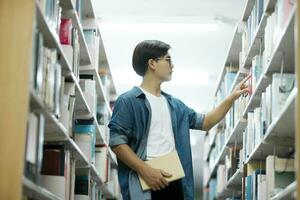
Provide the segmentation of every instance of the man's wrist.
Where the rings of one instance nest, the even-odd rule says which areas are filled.
[[[143,175],[149,166],[144,162],[145,163],[141,163],[139,167],[137,167],[136,172],[141,175]]]
[[[234,93],[232,93],[225,99],[230,103],[234,103],[235,99],[236,99]]]

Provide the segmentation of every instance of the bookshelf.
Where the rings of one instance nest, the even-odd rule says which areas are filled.
[[[298,29],[300,26],[300,13],[298,8],[296,11],[296,28],[295,26],[296,32],[295,36],[296,46],[295,50],[296,60],[296,66],[297,64],[296,70],[297,84],[297,88],[300,88],[300,80],[299,82],[300,72],[299,68],[300,64],[300,57],[299,50],[300,42],[299,44],[300,33],[298,30]],[[300,172],[299,174],[300,159],[299,155],[300,155],[299,149],[300,143],[300,127],[298,123],[296,126],[295,142],[296,150],[296,160],[297,172],[296,174],[297,182],[300,182]],[[299,121],[300,119],[300,100],[299,95],[297,95],[296,100],[296,121]],[[296,187],[296,194],[300,195],[300,187]],[[297,4],[300,5],[300,1],[297,1]]]
[[[285,190],[279,193],[275,196],[271,198],[271,200],[275,200],[288,199],[295,199],[296,197],[295,193],[297,186],[297,185],[296,181],[292,183],[288,186],[287,186]]]
[[[0,171],[1,180],[0,187],[0,199],[21,199],[22,183],[21,185],[22,176],[24,152],[26,125],[26,120],[19,120],[21,119],[25,119],[27,115],[27,107],[29,100],[28,85],[23,83],[29,82],[29,77],[30,53],[28,50],[32,45],[32,30],[34,7],[34,2],[19,2],[15,0],[3,0],[0,4],[0,26],[6,28],[0,32],[0,66],[1,97],[0,101],[3,106],[0,116],[1,116],[0,129],[2,133],[11,133],[9,134],[2,134],[0,152],[5,162],[1,162]],[[11,13],[19,13],[19,15],[11,15]],[[15,152],[13,158],[11,156],[11,152]],[[8,23],[7,19],[10,19]]]
[[[34,183],[30,180],[25,177],[23,177],[23,184],[25,192],[31,198],[37,199],[54,200],[63,200],[52,193],[40,186]]]
[[[234,103],[233,107],[228,113],[223,121],[210,130],[205,137],[205,146],[206,150],[204,156],[205,165],[203,175],[203,199],[207,200],[216,199],[273,199],[296,199],[295,193],[300,192],[297,182],[299,178],[299,125],[295,122],[299,121],[299,100],[298,89],[299,85],[298,50],[298,33],[299,14],[296,1],[276,0],[261,1],[257,0],[247,0],[240,22],[235,29],[233,38],[229,46],[228,55],[216,86],[215,100],[215,106],[229,94],[237,83],[248,74],[252,73],[252,80],[248,81],[253,91],[246,97],[242,97]],[[291,86],[288,91],[284,89],[282,80],[290,80]],[[279,89],[279,93],[285,93],[284,99],[276,93],[277,82]],[[295,165],[290,164],[288,168],[283,168],[288,163],[296,163]],[[280,181],[274,183],[274,176]],[[278,99],[283,100],[279,104]],[[280,178],[278,174],[283,174]],[[254,180],[256,185],[252,185]]]
[[[116,91],[106,55],[105,49],[91,0],[39,0],[23,3],[5,0],[0,3],[1,16],[0,25],[8,29],[0,33],[1,67],[1,75],[2,103],[5,107],[1,113],[1,123],[1,131],[10,133],[2,136],[1,154],[6,161],[0,168],[1,175],[0,194],[0,199],[55,199],[74,199],[76,194],[78,199],[120,199],[120,192],[116,172],[118,163],[115,155],[109,147],[108,121],[111,116],[113,102],[116,95]],[[48,159],[52,166],[46,164]],[[11,12],[19,14],[11,16]],[[68,25],[63,24],[63,18]]]

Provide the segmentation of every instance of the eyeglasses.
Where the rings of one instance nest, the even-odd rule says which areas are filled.
[[[167,58],[157,58],[154,60],[163,60],[168,62],[171,67],[173,63],[171,58],[169,57],[165,57]]]

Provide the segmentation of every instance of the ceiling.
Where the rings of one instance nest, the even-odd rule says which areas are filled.
[[[141,80],[134,72],[131,65],[131,58],[134,47],[141,41],[147,39],[157,39],[169,43],[172,47],[170,53],[174,61],[174,71],[172,80],[162,85],[163,90],[179,98],[189,106],[200,112],[206,112],[210,110],[213,104],[213,96],[221,69],[224,65],[225,60],[233,34],[234,29],[242,14],[246,0],[184,0],[159,0],[108,0],[94,0],[95,12],[99,20],[101,33],[116,89],[119,94],[130,89],[135,85],[139,85]]]

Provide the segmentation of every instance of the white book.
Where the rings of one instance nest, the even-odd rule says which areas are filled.
[[[97,170],[102,181],[107,181],[107,158],[108,160],[107,155],[108,151],[107,147],[103,146],[104,147],[96,147],[95,150],[95,166]]]
[[[263,91],[261,99],[262,114],[261,127],[262,125],[261,129],[262,127],[262,133],[265,134],[267,123],[267,112],[266,97],[266,93],[264,92]]]
[[[75,179],[76,175],[75,177],[76,167],[76,161],[73,159],[71,159],[70,162],[70,191],[69,189],[70,193],[70,200],[74,200],[75,183]]]
[[[62,48],[64,53],[65,53],[66,58],[72,70],[73,62],[73,49],[72,45],[61,45]]]
[[[250,155],[253,149],[254,142],[254,138],[253,123],[253,112],[248,112],[248,118],[247,135],[246,139],[247,141],[247,152],[248,156]]]
[[[221,193],[223,189],[225,186],[225,173],[226,169],[225,165],[219,165],[217,171],[217,193]]]
[[[89,105],[91,112],[95,114],[96,112],[97,103],[96,90],[96,84],[95,80],[85,79],[80,79],[80,86],[83,92],[88,105]],[[90,117],[92,117],[91,115]]]
[[[55,74],[55,80],[54,87],[55,85],[54,98],[54,113],[58,119],[59,118],[61,117],[60,101],[61,99],[61,90],[62,84],[61,69],[61,65],[58,63],[56,63]]]
[[[38,117],[33,113],[29,113],[28,120],[27,134],[26,151],[26,161],[31,162],[29,163],[35,164],[36,162],[37,149],[38,137]]]
[[[62,96],[61,109],[61,114],[62,112],[60,120],[63,125],[66,129],[69,134],[70,125],[69,122],[70,122],[69,109],[68,111],[70,96],[68,95],[64,95]]]
[[[75,133],[75,141],[78,146],[81,150],[82,152],[86,157],[89,163],[91,163],[92,159],[92,153],[93,137],[91,134],[89,134]]]
[[[41,175],[41,178],[42,186],[48,190],[62,199],[65,199],[66,187],[65,189],[66,184],[66,180],[64,176],[57,176],[45,175]]]
[[[272,82],[271,86],[272,90],[272,112],[271,121],[274,121],[285,104],[286,101],[289,95],[293,89],[294,87],[295,75],[286,73],[282,74],[278,73],[274,73],[273,75],[272,73]]]
[[[266,127],[269,127],[270,123],[271,124],[272,108],[272,96],[271,85],[269,85],[266,89],[266,100],[265,104],[266,108]]]
[[[257,200],[266,200],[267,198],[267,188],[266,175],[258,174],[257,177],[258,184],[257,189]]]
[[[261,124],[261,107],[257,107],[259,108],[255,108],[254,111],[254,120],[255,128],[254,126],[255,134],[255,138],[254,145],[255,143],[254,147],[255,146],[259,143],[262,138],[261,135],[262,135],[261,133],[261,129],[260,124],[261,126],[260,122]]]

